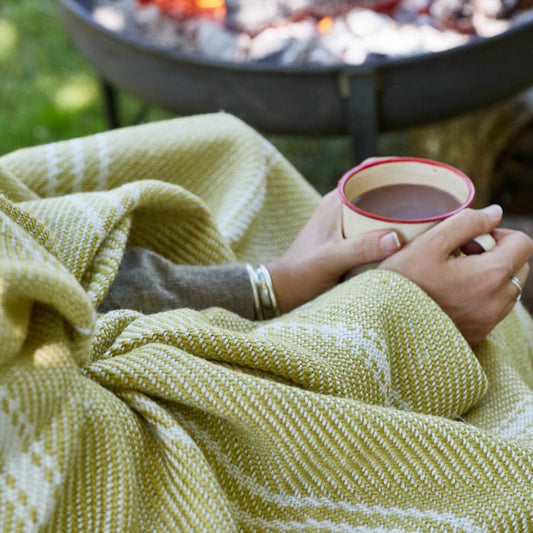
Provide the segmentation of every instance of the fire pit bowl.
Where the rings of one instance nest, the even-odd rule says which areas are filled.
[[[179,53],[103,28],[92,19],[93,0],[58,0],[62,16],[68,32],[81,53],[95,66],[105,81],[138,97],[142,101],[182,115],[186,115],[224,110],[240,117],[252,126],[265,133],[310,134],[349,134],[353,137],[356,160],[377,153],[377,135],[382,132],[405,128],[451,117],[482,107],[511,96],[533,85],[533,21],[529,21],[493,37],[482,39],[444,51],[405,58],[387,59],[358,66],[297,67],[216,61],[185,53]]]

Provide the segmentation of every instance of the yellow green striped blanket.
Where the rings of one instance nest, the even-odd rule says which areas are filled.
[[[0,521],[1,531],[110,532],[352,531],[357,532],[406,531],[533,532],[533,330],[530,317],[521,305],[473,352],[444,313],[424,292],[399,275],[376,270],[361,274],[293,312],[269,322],[254,323],[218,308],[200,312],[183,309],[147,316],[126,309],[100,314],[95,310],[111,284],[126,244],[148,247],[179,263],[209,264],[233,261],[260,262],[283,253],[316,206],[319,196],[267,141],[235,118],[222,113],[154,123],[19,151],[0,158],[1,208],[0,295]]]

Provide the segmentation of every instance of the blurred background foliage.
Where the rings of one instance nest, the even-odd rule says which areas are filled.
[[[22,147],[96,133],[107,129],[107,124],[102,102],[99,80],[96,72],[75,49],[63,26],[55,0],[1,0],[0,5],[0,105],[0,120],[4,127],[0,129],[0,155]],[[120,101],[126,114],[136,108],[138,102],[126,96]],[[164,118],[165,113],[155,110],[148,115],[148,120]]]
[[[0,118],[0,155],[24,147],[82,136],[104,131],[108,127],[98,73],[81,55],[74,46],[63,25],[56,0],[0,0]],[[288,159],[322,192],[326,192],[353,163],[350,141],[344,137],[298,137],[270,134],[269,138]],[[119,102],[123,125],[131,124],[142,105],[135,98],[121,92]],[[144,121],[162,120],[174,116],[159,109],[150,108],[144,117]]]
[[[93,134],[107,129],[108,125],[98,73],[75,48],[63,25],[57,0],[0,0],[0,124],[0,155],[24,147]],[[410,155],[434,158],[456,166],[468,174],[476,184],[480,205],[492,200],[502,203],[506,210],[531,213],[530,202],[533,186],[529,178],[533,164],[533,94],[528,98],[532,102],[528,107],[497,106],[438,123],[380,136],[380,147],[383,154]],[[350,140],[346,135],[338,137],[266,135],[270,140],[317,189],[323,193],[334,187],[341,175],[355,163]],[[120,91],[119,104],[122,126],[134,123],[143,104],[130,95]],[[160,109],[149,107],[142,120],[149,121],[166,119],[175,116]],[[501,160],[500,152],[510,152],[507,140],[512,140],[512,158],[495,173],[495,161]],[[521,135],[516,134],[515,122],[523,125],[525,114],[529,117]]]

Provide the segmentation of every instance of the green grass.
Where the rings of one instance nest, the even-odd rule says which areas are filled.
[[[102,100],[98,74],[74,46],[63,25],[56,0],[0,0],[0,123],[4,126],[0,130],[0,155],[24,147],[87,135],[106,130],[108,126]],[[323,193],[334,185],[342,173],[353,164],[349,140],[343,137],[331,138],[272,135],[268,137],[292,163]],[[130,124],[142,104],[127,94],[121,93],[119,102],[124,125]],[[167,118],[173,115],[158,109],[150,108],[144,120],[149,121]]]
[[[55,0],[0,0],[0,67],[2,74],[0,81],[0,123],[4,125],[0,132],[0,155],[18,148],[86,135],[105,130],[107,125],[97,73],[78,52],[64,29]],[[125,114],[133,115],[139,104],[135,99],[122,95],[121,105]],[[170,116],[158,110],[151,110],[146,120],[153,120]]]
[[[94,73],[81,57],[73,50],[72,45],[65,33],[55,5],[52,0],[3,0],[0,6],[0,65],[3,73],[0,90],[2,101],[0,108],[0,122],[5,126],[0,131],[0,153],[5,153],[18,148],[100,131],[106,127],[100,108],[98,89]]]

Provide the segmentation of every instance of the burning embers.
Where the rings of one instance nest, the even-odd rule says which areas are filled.
[[[235,62],[255,62],[289,66],[357,64],[394,57],[406,56],[439,51],[464,44],[475,38],[492,36],[533,17],[533,0],[252,0],[96,0],[93,14],[96,21],[110,29],[129,33],[158,45],[214,59]]]

